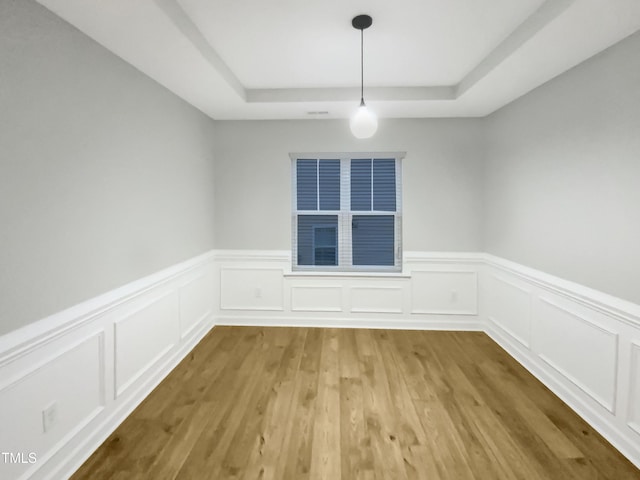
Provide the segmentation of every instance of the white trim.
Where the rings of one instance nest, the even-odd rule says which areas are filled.
[[[0,394],[5,390],[10,388],[19,382],[31,376],[57,359],[73,350],[93,338],[97,337],[98,339],[101,351],[100,362],[104,365],[104,338],[105,332],[104,328],[99,328],[78,340],[73,341],[71,344],[55,352],[56,354],[48,355],[44,358],[37,361],[36,363],[12,378],[6,379],[0,385]],[[101,386],[101,394],[104,394],[104,385]],[[102,395],[102,403],[105,404],[105,396]],[[101,370],[105,368],[101,365]]]
[[[363,285],[361,286],[352,286],[349,288],[351,297],[354,291],[369,291],[373,290],[384,291],[391,291],[400,292],[401,296],[404,290],[401,286],[389,286],[383,285],[379,286],[375,285]],[[403,314],[403,309],[401,306],[396,308],[362,308],[354,307],[351,304],[350,312],[357,313],[373,313],[396,314]]]
[[[526,280],[534,285],[560,295],[578,303],[598,311],[608,316],[612,316],[631,325],[636,327],[640,326],[640,305],[619,298],[574,282],[569,281],[517,263],[488,254],[484,254],[484,259],[487,265],[503,270]]]
[[[599,323],[588,319],[577,313],[560,305],[556,302],[551,299],[544,296],[540,296],[539,299],[540,301],[557,309],[569,315],[583,323],[600,331],[611,336],[617,336],[616,332],[612,331],[612,330],[605,327]]]
[[[30,377],[29,372],[41,367],[48,359],[95,335],[100,335],[100,396],[103,406],[68,430],[73,433],[57,440],[56,445],[40,455],[37,470],[29,472],[36,478],[65,478],[71,475],[127,416],[216,323],[223,325],[295,326],[301,327],[484,331],[512,356],[572,408],[636,465],[640,468],[640,426],[629,409],[640,388],[633,383],[639,348],[640,306],[566,280],[491,255],[472,252],[406,252],[403,260],[408,270],[403,274],[368,274],[364,272],[343,272],[320,275],[316,272],[287,272],[291,259],[291,251],[218,250],[209,252],[124,286],[0,337],[0,368],[6,369],[3,385]],[[213,310],[204,314],[185,335],[117,398],[113,399],[113,323],[124,314],[129,314],[148,299],[172,291],[179,294],[181,288],[203,277],[196,269],[209,268],[216,287],[210,294],[216,298],[220,291],[216,269],[279,270],[283,279],[283,306],[291,303],[290,293],[293,288],[334,288],[342,281],[344,300],[341,311],[284,312],[276,313],[267,309],[263,312],[225,312],[220,310],[217,297]],[[574,380],[570,372],[561,372],[535,351],[511,337],[497,325],[487,321],[484,296],[490,293],[491,284],[485,281],[495,275],[515,280],[530,289],[530,298],[557,301],[562,308],[617,339],[615,396],[612,401],[601,401]],[[477,268],[479,284],[478,293],[479,316],[430,312],[421,316],[379,312],[352,312],[348,291],[363,284],[385,283],[395,289],[404,289],[403,302],[407,301],[412,273],[426,268],[430,271],[463,273]],[[531,301],[530,309],[542,304]],[[181,320],[176,318],[177,329]]]
[[[85,439],[63,458],[47,478],[70,478],[93,453],[109,436],[191,351],[214,326],[213,319],[209,317],[208,321],[199,326],[198,331],[189,339],[181,344],[155,371],[148,379],[141,384],[118,404],[114,410],[96,426],[92,426],[89,432],[83,432]]]
[[[176,346],[173,343],[166,346],[151,359],[136,373],[119,387],[117,383],[118,381],[117,375],[114,375],[114,390],[116,399],[122,396],[131,387],[137,383],[139,379],[145,376],[154,366]]]
[[[214,250],[203,254],[142,278],[83,302],[14,331],[8,333],[0,337],[0,368],[19,357],[25,355],[84,324],[109,312],[118,306],[135,298],[190,271],[213,261],[215,257]]]
[[[40,471],[42,467],[64,448],[67,444],[100,415],[105,409],[104,405],[100,405],[91,412],[63,437],[57,442],[42,456],[38,458],[38,462],[28,469],[24,474],[19,477],[19,480],[26,480],[30,478],[39,471]]]
[[[426,320],[395,319],[383,318],[358,318],[354,316],[342,317],[312,317],[314,318],[271,316],[219,316],[216,320],[216,326],[251,326],[274,327],[302,327],[325,328],[354,328],[377,329],[412,330],[483,331],[481,323],[474,320],[470,320],[465,316],[446,316],[450,318],[436,317]]]
[[[630,360],[631,366],[629,373],[629,385],[630,387],[628,393],[628,410],[626,413],[626,424],[630,429],[640,436],[640,418],[636,419],[631,418],[633,401],[640,402],[640,385],[634,385],[634,382],[640,369],[640,343],[632,341],[630,346],[631,350]]]
[[[411,274],[400,272],[387,272],[373,271],[369,272],[361,270],[347,271],[343,270],[335,271],[299,270],[293,271],[288,270],[284,272],[284,277],[347,277],[384,278],[404,278],[408,279],[411,278]]]
[[[4,380],[0,393],[0,402],[11,402],[6,393],[16,382],[41,382],[34,374],[53,361],[89,341],[97,340],[98,368],[96,372],[99,399],[94,409],[78,420],[65,420],[59,437],[52,429],[53,443],[38,453],[38,462],[20,473],[20,479],[68,478],[146,397],[212,327],[214,318],[213,311],[202,317],[182,339],[178,334],[181,313],[180,306],[171,312],[171,321],[165,325],[166,332],[175,332],[176,339],[150,362],[145,363],[144,368],[116,392],[116,360],[115,325],[149,305],[149,299],[155,301],[173,295],[179,298],[180,288],[203,276],[198,273],[208,268],[213,273],[214,252],[211,251],[118,288],[8,334],[0,337],[0,372]],[[32,392],[45,391],[50,387],[34,383]],[[68,387],[55,383],[55,388],[82,388],[70,382]],[[11,403],[2,403],[4,408],[11,407]]]
[[[181,311],[182,297],[182,290],[191,285],[199,281],[202,281],[206,279],[206,274],[201,274],[191,278],[178,286],[178,307],[180,312],[179,319],[180,340],[183,340],[189,336],[196,328],[199,325],[208,317],[213,314],[213,309],[209,308],[206,312],[196,319],[188,329],[184,330],[183,325],[184,319]]]
[[[342,286],[320,285],[295,285],[291,287],[290,310],[293,312],[341,312],[342,310],[341,306],[335,307],[296,307],[294,303],[294,291],[309,290],[333,290],[339,292],[340,296],[340,304],[342,304],[343,290]]]
[[[540,352],[544,337],[532,335],[532,347],[528,348],[491,321],[485,323],[486,331],[498,344],[550,389],[640,469],[640,444],[637,431],[628,419],[632,390],[640,388],[634,382],[629,363],[632,359],[621,351],[621,343],[640,328],[640,305],[635,304],[567,280],[488,254],[484,254],[488,278],[498,272],[522,282],[531,289],[530,301],[531,329],[535,328],[541,302],[552,305],[614,339],[615,345],[613,356],[607,359],[614,364],[612,397],[606,400],[585,386],[572,372],[568,372]],[[491,299],[491,286],[488,282],[480,291]],[[582,309],[593,314],[585,318]],[[623,398],[630,403],[624,407]]]
[[[181,334],[180,339],[182,341],[193,335],[193,334],[202,323],[208,318],[213,316],[213,310],[209,309],[194,322],[194,324]]]
[[[512,338],[520,343],[524,348],[530,349],[531,347],[530,342],[529,342],[517,335],[505,326],[494,317],[490,315],[486,317],[491,323],[495,327],[496,327],[512,337]]]
[[[511,281],[501,276],[493,274],[490,274],[490,278],[492,278],[496,281],[500,282],[517,290],[527,295],[528,299],[528,307],[529,309],[527,313],[528,335],[529,340],[522,338],[500,320],[490,315],[487,316],[487,319],[506,333],[510,335],[528,349],[532,348],[531,342],[532,304],[532,290],[524,288]]]
[[[219,289],[218,293],[219,297],[219,306],[220,310],[227,311],[280,311],[284,310],[284,300],[283,296],[284,288],[282,290],[279,301],[279,305],[275,306],[251,305],[229,305],[224,303],[224,287],[223,283],[225,271],[247,271],[245,272],[256,271],[266,272],[268,271],[278,273],[283,276],[283,269],[275,267],[264,267],[260,266],[256,267],[246,266],[222,266],[220,269],[220,274]]]
[[[24,381],[56,360],[60,358],[89,341],[97,338],[98,344],[98,362],[101,375],[98,380],[99,386],[99,402],[94,409],[70,430],[42,455],[38,457],[38,462],[32,466],[19,477],[20,480],[27,479],[37,472],[40,468],[60,451],[64,448],[67,443],[105,410],[106,402],[105,377],[104,378],[105,364],[105,351],[104,347],[105,335],[105,331],[102,327],[97,329],[92,329],[90,332],[54,354],[38,362],[35,366],[31,367],[0,387],[0,395],[4,391],[9,389],[20,382]]]
[[[468,270],[462,269],[458,270],[436,269],[412,270],[412,277],[422,274],[464,274],[473,276],[475,287],[475,301],[474,308],[470,310],[461,309],[457,310],[420,309],[414,307],[414,299],[412,295],[410,310],[410,314],[445,315],[457,315],[474,316],[478,315],[479,310],[478,306],[479,300],[479,276],[477,270]]]
[[[433,263],[453,262],[454,263],[477,263],[484,264],[486,261],[487,254],[476,252],[458,252],[436,251],[431,252],[413,251],[405,251],[403,254],[403,263],[416,263],[420,262]],[[214,250],[210,253],[217,262],[236,261],[271,261],[291,262],[291,250],[231,250]]]
[[[406,151],[387,152],[383,151],[378,151],[374,152],[368,151],[364,152],[360,151],[350,151],[352,152],[343,151],[341,152],[293,152],[289,153],[289,156],[292,161],[299,159],[336,159],[367,158],[392,158],[400,160],[404,159],[406,156]]]
[[[615,389],[611,401],[608,401],[590,389],[574,376],[558,365],[550,358],[543,354],[539,354],[539,357],[552,368],[569,380],[570,382],[581,390],[609,412],[615,415]],[[617,344],[617,335],[616,337],[616,346]]]
[[[576,394],[555,376],[550,374],[536,359],[535,355],[530,351],[521,348],[511,342],[497,330],[488,325],[484,332],[490,337],[512,357],[547,387],[591,426],[637,467],[640,468],[640,446],[620,429],[614,417],[610,415],[605,416],[600,413]]]

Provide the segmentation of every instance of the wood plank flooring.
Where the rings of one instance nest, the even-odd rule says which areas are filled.
[[[482,332],[454,332],[238,327],[216,327],[122,424],[71,478],[79,479],[251,479],[320,480],[358,479],[483,480],[504,479],[613,480],[640,479],[640,472],[546,388]]]

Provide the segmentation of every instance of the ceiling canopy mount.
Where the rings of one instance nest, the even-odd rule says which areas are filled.
[[[368,15],[364,14],[363,15],[359,15],[353,18],[352,21],[352,25],[355,29],[362,30],[369,28],[372,24],[372,17]]]

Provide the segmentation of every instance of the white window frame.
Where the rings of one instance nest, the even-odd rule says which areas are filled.
[[[291,270],[297,272],[354,272],[389,273],[402,271],[402,161],[405,156],[405,152],[307,152],[305,153],[290,153],[291,165],[292,254],[291,263]],[[357,159],[395,159],[396,199],[396,212],[374,210],[364,211],[351,211],[350,206],[351,202],[350,161]],[[340,160],[340,210],[297,210],[297,159]],[[377,215],[394,216],[394,266],[368,266],[352,265],[352,252],[351,243],[352,221],[354,215]],[[316,265],[298,265],[297,219],[299,215],[333,215],[338,217],[338,266]]]

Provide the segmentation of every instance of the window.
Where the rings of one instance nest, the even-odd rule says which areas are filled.
[[[338,271],[401,271],[401,154],[383,154],[313,155],[292,155],[292,234],[293,270]]]

